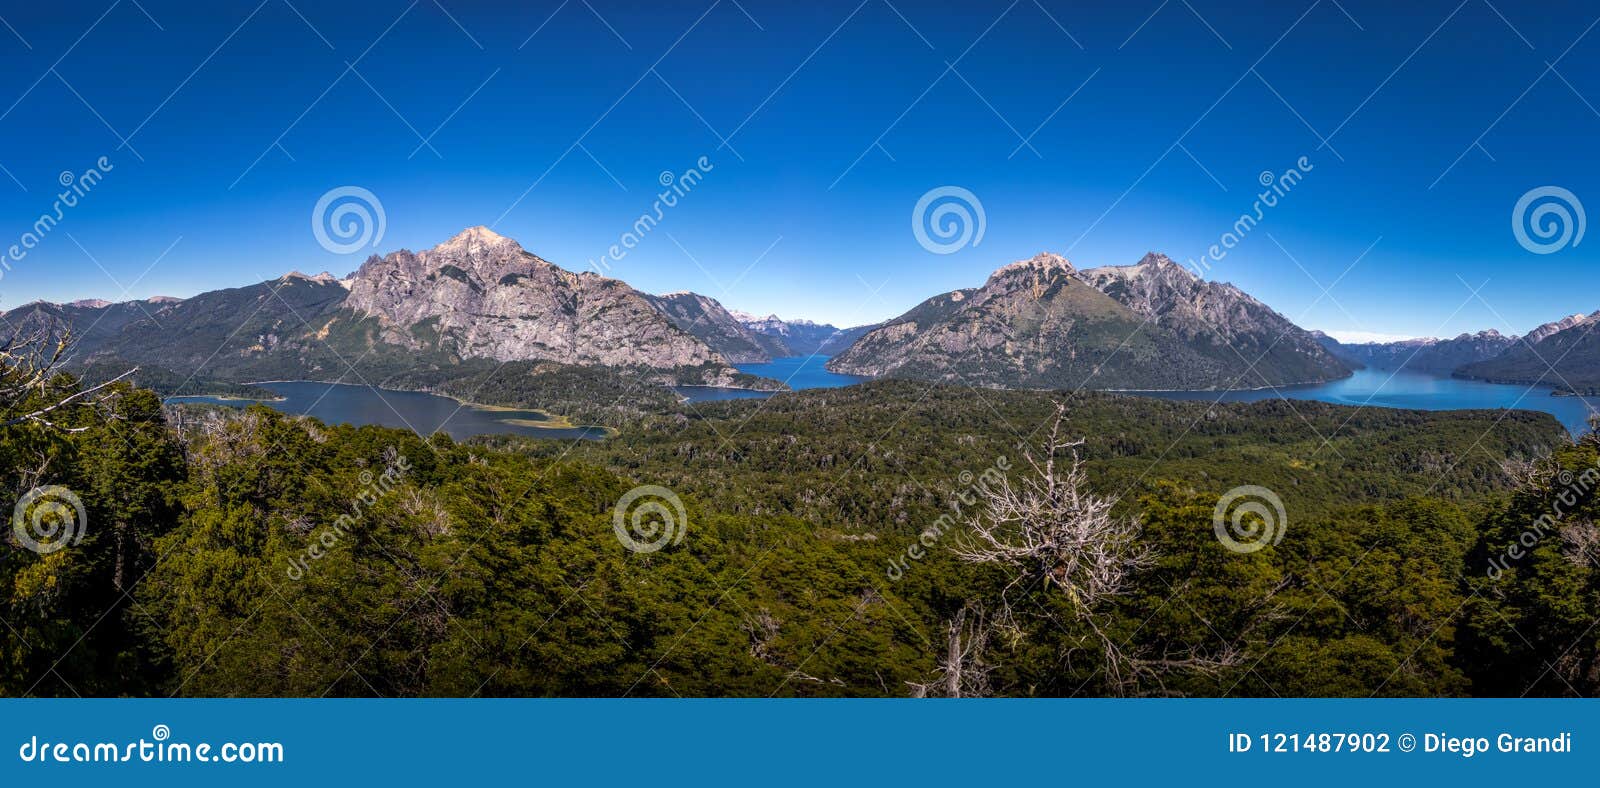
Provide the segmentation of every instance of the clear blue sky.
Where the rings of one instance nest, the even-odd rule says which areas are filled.
[[[49,208],[62,170],[82,171],[106,155],[114,168],[0,284],[0,307],[32,301],[183,295],[271,278],[289,270],[350,272],[364,256],[328,254],[310,233],[311,206],[330,188],[358,184],[380,197],[388,219],[379,251],[430,246],[468,225],[487,224],[551,261],[581,271],[651,206],[659,173],[709,159],[714,169],[610,274],[650,292],[695,289],[738,309],[852,324],[890,318],[933,293],[980,283],[995,266],[1050,249],[1084,267],[1135,262],[1148,249],[1198,259],[1253,203],[1257,176],[1307,157],[1314,168],[1208,276],[1235,283],[1307,328],[1430,336],[1491,327],[1517,332],[1565,314],[1599,309],[1600,237],[1547,256],[1524,251],[1510,231],[1512,205],[1532,187],[1561,185],[1600,208],[1600,37],[1593,3],[1351,0],[1000,3],[556,0],[528,3],[391,0],[362,4],[68,0],[0,5],[0,191],[4,249]],[[923,192],[948,184],[972,190],[987,219],[982,243],[945,256],[926,252],[911,234],[911,210]]]

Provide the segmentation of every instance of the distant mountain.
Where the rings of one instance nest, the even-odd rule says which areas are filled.
[[[358,316],[377,318],[385,342],[422,350],[434,350],[458,357],[485,357],[500,360],[548,360],[574,364],[667,368],[728,363],[720,355],[658,310],[650,297],[619,281],[588,272],[572,273],[525,251],[520,245],[481,226],[468,229],[436,247],[417,253],[404,250],[369,259],[348,281],[349,294],[343,306]]]
[[[1349,369],[1323,349],[1311,335],[1231,285],[1203,282],[1164,256],[1149,254],[1136,265],[1078,271],[1059,255],[1044,254],[997,269],[983,286],[938,295],[866,334],[828,363],[829,370],[850,374],[903,377],[1016,388],[1195,389],[1273,385],[1326,380],[1349,375]]]
[[[1383,343],[1341,343],[1324,335],[1321,341],[1335,356],[1354,364],[1387,370],[1405,369],[1442,375],[1450,375],[1459,367],[1495,358],[1518,343],[1517,337],[1507,337],[1491,329],[1472,334],[1464,333],[1452,339],[1422,338]]]
[[[1162,254],[1149,253],[1134,265],[1100,267],[1079,272],[1079,277],[1170,334],[1175,335],[1184,345],[1217,362],[1219,370],[1252,370],[1235,385],[1246,387],[1327,380],[1349,375],[1347,367],[1329,355],[1311,334],[1231,284],[1203,280]],[[1234,385],[1231,380],[1218,380],[1219,385]]]
[[[306,324],[320,325],[337,312],[348,293],[339,283],[292,274],[270,282],[210,292],[148,310],[138,302],[109,305],[96,310],[64,309],[50,316],[76,338],[74,357],[86,362],[103,362],[113,359],[132,364],[155,365],[175,373],[200,373],[221,378],[277,377],[279,373],[294,372],[306,375],[341,374],[349,365],[340,362],[336,351],[314,336]],[[17,318],[15,311],[6,315],[8,322]],[[352,364],[360,355],[350,356]]]
[[[121,331],[131,322],[151,318],[165,307],[171,300],[151,299],[150,300],[113,303],[100,300],[82,300],[64,304],[35,302],[4,313],[5,321],[11,328],[24,330],[43,329],[60,331],[68,327],[75,327],[72,337],[79,349],[100,344]]]
[[[1455,372],[1456,376],[1499,382],[1549,386],[1569,393],[1591,394],[1600,393],[1600,311],[1589,316],[1575,315],[1540,327],[1500,355],[1494,358],[1461,366]]]
[[[1600,311],[1587,315],[1578,313],[1559,320],[1543,324],[1529,332],[1523,339],[1530,345],[1536,345],[1548,337],[1565,330],[1592,322],[1600,318]]]
[[[429,250],[372,257],[349,279],[293,273],[269,282],[205,293],[180,301],[166,299],[118,304],[31,304],[4,315],[11,325],[49,325],[76,338],[75,363],[90,365],[136,364],[162,370],[162,380],[206,376],[228,381],[292,378],[378,382],[386,376],[450,367],[465,360],[536,361],[657,372],[663,381],[712,385],[760,385],[733,369],[723,355],[677,324],[648,296],[615,279],[566,271],[525,251],[516,242],[476,226]]]
[[[842,329],[827,323],[816,323],[805,319],[783,320],[775,314],[761,317],[735,311],[731,314],[746,327],[759,334],[778,339],[784,344],[787,351],[779,355],[790,356],[831,355],[846,348],[867,331],[876,328],[877,324]]]
[[[754,331],[730,314],[719,302],[706,296],[688,292],[677,292],[658,296],[648,296],[652,303],[680,329],[698,338],[723,356],[728,362],[736,364],[765,363],[775,358],[793,354],[782,338]]]

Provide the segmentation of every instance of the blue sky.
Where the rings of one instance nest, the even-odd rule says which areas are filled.
[[[1392,335],[1447,335],[1485,328],[1519,332],[1561,315],[1600,308],[1594,281],[1600,239],[1537,256],[1512,234],[1511,209],[1527,190],[1555,184],[1599,206],[1600,38],[1593,4],[1344,0],[1238,3],[1204,0],[1102,3],[780,2],[774,0],[358,3],[70,1],[0,4],[0,195],[2,250],[51,209],[62,171],[83,172],[104,155],[113,168],[0,282],[0,308],[40,300],[181,295],[268,279],[290,270],[349,272],[365,257],[325,252],[310,230],[311,209],[327,190],[355,184],[381,200],[387,224],[375,251],[429,247],[468,225],[488,224],[546,259],[581,271],[652,208],[662,171],[683,172],[705,156],[711,170],[609,273],[647,291],[695,290],[747,311],[854,324],[890,318],[934,293],[979,284],[994,267],[1050,249],[1083,267],[1132,263],[1150,249],[1196,261],[1253,206],[1259,174],[1309,162],[1304,178],[1212,269],[1307,328]],[[959,185],[982,202],[982,242],[942,256],[923,249],[912,232],[912,209],[926,191]]]

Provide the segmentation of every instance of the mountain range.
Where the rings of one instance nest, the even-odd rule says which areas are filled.
[[[1494,358],[1518,343],[1518,337],[1503,335],[1492,329],[1474,333],[1464,333],[1452,339],[1421,338],[1382,343],[1364,343],[1344,344],[1319,332],[1316,337],[1330,352],[1354,365],[1382,369],[1407,369],[1435,374],[1448,375],[1464,365]]]
[[[712,298],[692,293],[647,294],[617,280],[587,272],[573,273],[524,250],[518,243],[480,226],[467,229],[431,249],[373,256],[347,277],[291,273],[275,280],[178,299],[165,297],[117,303],[89,299],[62,305],[38,301],[6,312],[2,317],[14,333],[41,330],[73,338],[70,365],[78,369],[141,366],[141,383],[172,392],[229,391],[227,384],[251,380],[301,378],[376,382],[389,379],[439,379],[469,361],[537,362],[642,373],[653,383],[772,388],[785,386],[741,373],[732,365],[768,362],[779,357],[809,355],[860,330],[767,318],[748,326]]]
[[[939,294],[885,323],[850,328],[730,311],[712,297],[685,291],[653,296],[596,273],[567,271],[482,226],[467,229],[431,249],[374,255],[346,278],[292,273],[275,280],[178,299],[28,304],[2,315],[12,332],[41,329],[73,337],[71,364],[81,369],[140,365],[145,383],[169,392],[221,391],[245,381],[269,379],[342,380],[353,371],[357,382],[448,380],[456,373],[486,376],[489,362],[532,362],[511,369],[583,368],[595,374],[626,373],[655,384],[784,388],[782,384],[740,373],[735,367],[789,356],[832,355],[827,368],[838,373],[944,381],[1005,388],[1198,389],[1274,387],[1342,378],[1358,367],[1400,368],[1502,381],[1541,382],[1581,392],[1600,387],[1600,314],[1565,317],[1518,338],[1487,331],[1441,340],[1348,344],[1303,329],[1231,284],[1202,280],[1164,255],[1152,253],[1132,265],[1078,269],[1060,255],[1046,253],[999,268],[982,285]]]
[[[1353,365],[1392,370],[1403,369],[1493,382],[1549,386],[1561,393],[1591,394],[1600,391],[1600,337],[1594,330],[1600,323],[1600,311],[1588,315],[1576,314],[1541,325],[1521,337],[1503,335],[1491,329],[1447,339],[1423,338],[1381,343],[1342,343],[1320,332],[1312,332],[1331,353]]]
[[[1079,270],[1058,254],[1043,253],[996,270],[982,286],[940,294],[866,334],[829,362],[829,369],[842,373],[960,382],[983,386],[1035,388],[1176,389],[1246,388],[1323,381],[1348,376],[1351,369],[1324,349],[1312,335],[1232,285],[1201,280],[1166,256],[1150,253],[1134,265]]]
[[[734,310],[730,315],[748,329],[759,334],[778,339],[792,356],[832,355],[850,346],[862,335],[880,324],[841,328],[825,323],[817,323],[802,319],[786,321],[773,314],[761,317]]]

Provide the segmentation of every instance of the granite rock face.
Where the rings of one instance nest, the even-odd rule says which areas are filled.
[[[1162,255],[1148,255],[1136,265],[1078,270],[1060,255],[1046,253],[997,269],[983,286],[939,295],[867,334],[830,362],[829,368],[841,373],[940,380],[990,386],[1031,388],[1170,389],[1242,388],[1333,379],[1350,374],[1346,366],[1328,353],[1311,335],[1233,286],[1202,281]]]
[[[350,290],[344,306],[360,315],[376,318],[382,324],[384,341],[420,350],[439,350],[461,357],[483,357],[501,360],[549,360],[572,364],[669,368],[727,364],[727,360],[702,341],[674,324],[646,295],[619,281],[594,274],[569,272],[524,250],[514,241],[480,226],[468,229],[436,247],[417,253],[406,250],[370,259],[344,283]]]
[[[689,292],[676,292],[657,296],[649,296],[650,301],[679,328],[704,342],[733,364],[767,363],[774,358],[793,355],[781,339],[754,331],[737,319],[716,300],[706,296]]]
[[[1150,253],[1132,266],[1105,266],[1079,272],[1079,277],[1190,346],[1211,351],[1231,367],[1224,353],[1241,360],[1241,369],[1255,364],[1239,385],[1246,387],[1322,381],[1346,376],[1350,371],[1318,342],[1316,337],[1230,283],[1203,280],[1165,255]]]

